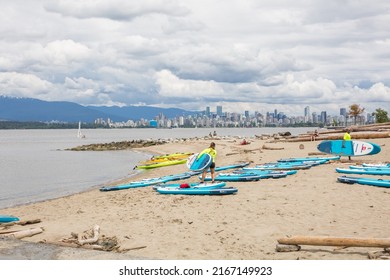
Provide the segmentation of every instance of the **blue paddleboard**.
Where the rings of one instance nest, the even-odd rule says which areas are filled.
[[[201,171],[207,168],[211,165],[212,161],[212,157],[209,154],[205,153],[199,157],[199,154],[195,154],[189,157],[187,163],[187,167],[192,171]]]
[[[19,218],[14,216],[4,215],[0,215],[0,223],[5,223],[19,221]]]
[[[390,186],[390,180],[385,180],[373,178],[366,178],[356,177],[340,176],[342,177],[338,177],[338,181],[343,183],[352,184],[356,183],[358,184],[374,186],[381,187],[385,187],[389,188]]]
[[[342,156],[359,156],[378,154],[381,150],[380,146],[374,143],[354,140],[349,141],[339,140],[325,140],[320,143],[317,147],[318,150],[325,153]]]

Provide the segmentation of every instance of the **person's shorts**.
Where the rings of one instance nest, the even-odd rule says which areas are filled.
[[[215,162],[211,162],[213,163],[210,165],[210,168],[215,168]]]

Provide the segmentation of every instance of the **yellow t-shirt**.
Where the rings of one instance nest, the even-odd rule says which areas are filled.
[[[351,139],[351,137],[349,133],[347,131],[344,135],[343,139],[346,141],[352,140]]]
[[[215,149],[211,148],[208,148],[204,150],[199,154],[198,158],[199,157],[204,154],[206,153],[210,155],[212,158],[212,160],[214,163],[216,158],[217,152]]]

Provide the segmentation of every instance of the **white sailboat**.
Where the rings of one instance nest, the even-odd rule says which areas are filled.
[[[85,138],[85,136],[86,135],[82,134],[81,129],[81,123],[79,120],[79,124],[77,136],[79,138]]]

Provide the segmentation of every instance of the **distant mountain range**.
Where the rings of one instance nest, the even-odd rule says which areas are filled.
[[[93,122],[99,118],[107,119],[109,118],[113,121],[126,121],[130,119],[134,120],[138,120],[142,118],[150,120],[154,118],[161,113],[168,118],[173,118],[179,116],[185,116],[197,113],[175,108],[164,108],[145,106],[129,106],[121,107],[115,106],[111,107],[103,106],[83,106],[76,103],[61,101],[50,102],[31,98],[17,98],[4,96],[0,96],[0,120],[7,121],[37,121],[46,122],[50,121],[73,122]]]

